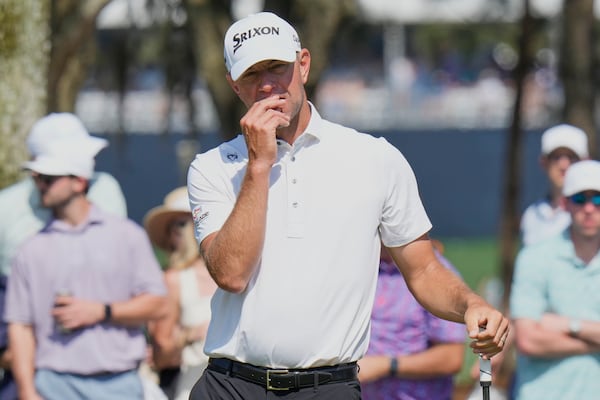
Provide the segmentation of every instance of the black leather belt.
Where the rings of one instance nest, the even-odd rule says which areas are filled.
[[[290,390],[316,386],[329,383],[340,382],[346,382],[357,380],[357,363],[340,364],[336,366],[305,369],[271,369],[260,367],[223,358],[210,358],[207,368],[211,370],[229,375],[233,377],[237,377],[266,387],[267,390],[275,391],[282,390]]]

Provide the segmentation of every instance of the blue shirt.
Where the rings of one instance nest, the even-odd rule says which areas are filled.
[[[600,321],[600,258],[597,254],[587,266],[577,257],[567,229],[563,233],[538,244],[524,247],[517,257],[510,301],[510,311],[513,319],[523,319],[540,320],[544,313],[552,313],[579,319]],[[518,354],[516,373],[516,399],[559,399],[564,400],[595,399],[600,397],[600,353],[577,355],[561,358],[541,358]]]

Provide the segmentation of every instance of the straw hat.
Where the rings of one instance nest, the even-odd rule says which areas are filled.
[[[144,226],[152,243],[161,249],[169,251],[168,236],[168,225],[174,218],[181,217],[190,216],[191,214],[188,197],[187,188],[184,186],[176,189],[167,194],[162,205],[153,208],[147,212],[144,218]]]

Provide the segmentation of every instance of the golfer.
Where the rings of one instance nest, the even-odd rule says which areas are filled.
[[[233,24],[225,34],[224,51],[228,83],[248,109],[240,122],[242,135],[196,157],[189,169],[188,186],[197,239],[211,275],[219,287],[212,300],[212,317],[204,350],[211,356],[206,370],[193,389],[190,399],[265,399],[269,398],[318,399],[361,399],[356,363],[364,354],[369,342],[370,315],[376,286],[381,240],[400,268],[412,293],[429,311],[442,318],[465,323],[475,352],[489,357],[501,351],[508,329],[508,321],[437,260],[428,236],[431,225],[420,199],[414,174],[402,154],[388,142],[324,120],[307,98],[305,88],[311,65],[311,53],[302,46],[294,28],[273,13],[256,13]]]

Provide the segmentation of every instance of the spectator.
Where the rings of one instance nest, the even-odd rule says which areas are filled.
[[[253,399],[268,396],[265,391],[277,391],[277,398],[344,400],[361,398],[356,363],[367,349],[379,254],[382,241],[418,299],[428,310],[443,318],[466,323],[474,351],[488,358],[502,350],[509,321],[467,287],[461,279],[438,263],[427,234],[431,226],[420,199],[414,174],[402,154],[387,141],[323,120],[306,96],[305,87],[311,66],[311,53],[301,45],[294,27],[272,13],[258,13],[235,22],[225,34],[226,79],[248,110],[240,121],[242,135],[194,158],[188,174],[188,187],[197,238],[209,272],[219,287],[212,300],[212,316],[204,349],[210,357],[208,367],[192,390],[191,399]]]
[[[572,222],[566,230],[540,243],[524,247],[518,254],[510,300],[510,311],[515,325],[515,341],[518,353],[515,388],[516,399],[596,399],[600,390],[600,299],[597,292],[600,282],[600,197],[600,161],[585,160],[574,164],[567,169],[562,190],[564,208],[569,213]]]
[[[432,315],[421,306],[410,292],[402,275],[387,252],[383,248],[381,254],[377,287],[371,321],[371,338],[367,354],[359,363],[360,368],[359,377],[361,381],[363,400],[401,400],[405,399],[422,400],[451,400],[453,395],[453,376],[460,371],[464,357],[465,330],[463,325],[441,319]],[[445,267],[458,274],[455,268],[436,250],[437,255]]]
[[[160,385],[170,399],[187,400],[193,386],[206,367],[208,359],[203,350],[207,330],[210,319],[210,300],[217,286],[210,276],[202,259],[195,239],[191,214],[186,187],[180,187],[172,191],[165,197],[163,205],[151,209],[144,218],[144,225],[153,244],[168,254],[168,265],[165,275],[169,296],[169,312],[162,318],[151,323],[149,329],[153,345],[153,357],[155,368],[159,369]]]
[[[552,127],[544,132],[541,139],[541,151],[540,164],[547,176],[550,185],[548,195],[527,207],[521,219],[521,228],[522,240],[525,245],[532,244],[561,232],[570,225],[570,214],[565,210],[561,199],[565,173],[567,169],[572,163],[588,157],[588,143],[586,134],[579,128],[565,124]]]
[[[10,272],[10,262],[19,245],[25,240],[40,230],[52,217],[51,211],[41,206],[39,194],[31,177],[28,176],[20,181],[0,191],[0,224],[0,297],[4,297],[6,289],[6,279]],[[70,140],[88,139],[93,152],[97,153],[109,144],[105,139],[90,136],[78,117],[69,113],[53,113],[42,118],[34,124],[27,138],[27,147],[32,159],[45,155],[56,140]],[[95,172],[89,182],[89,197],[92,202],[105,211],[125,217],[127,215],[125,199],[118,183],[111,175],[103,172]],[[16,400],[16,389],[10,369],[10,355],[6,350],[8,346],[7,326],[0,320],[0,351],[2,359],[3,377],[0,383],[0,400]],[[0,308],[0,316],[3,311],[3,299]]]
[[[48,152],[25,164],[25,168],[30,171],[40,195],[41,206],[51,210],[52,218],[41,231],[25,241],[14,257],[8,282],[4,320],[9,323],[9,350],[12,355],[12,369],[21,399],[67,400],[72,399],[143,399],[143,385],[136,369],[146,353],[146,341],[142,326],[149,320],[160,317],[165,310],[165,288],[161,272],[145,232],[131,221],[102,211],[88,200],[86,193],[94,168],[94,157],[97,151],[96,143],[87,136],[71,140],[56,139]]]
[[[40,230],[52,217],[51,211],[41,206],[39,194],[31,177],[28,176],[20,181],[0,191],[0,209],[2,213],[0,217],[0,270],[3,275],[8,275],[12,257],[18,247],[24,240]],[[108,145],[108,141],[102,138],[90,136],[83,124],[75,115],[68,113],[52,113],[38,120],[33,126],[27,138],[27,147],[32,159],[45,155],[57,140],[75,141],[80,140],[88,140],[95,155]],[[127,217],[126,203],[121,188],[113,176],[104,172],[94,172],[89,181],[89,199],[102,210],[123,217]]]

